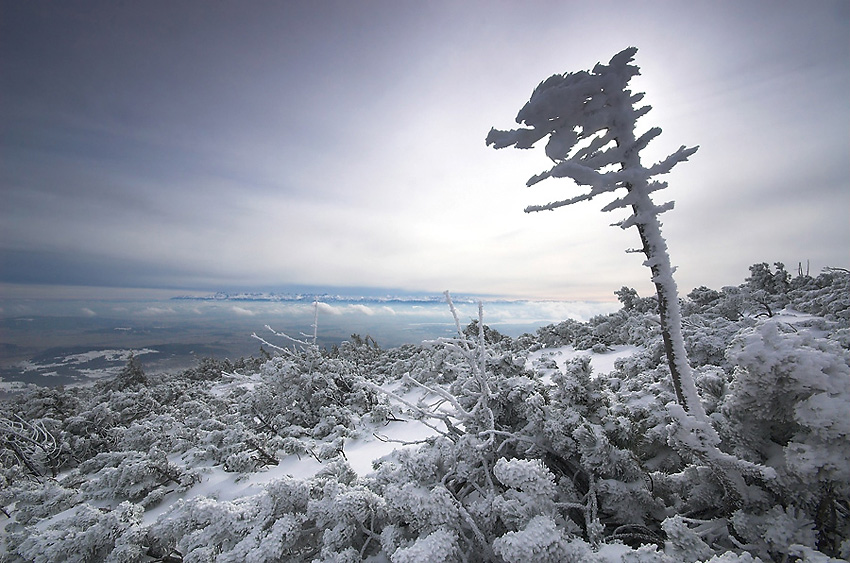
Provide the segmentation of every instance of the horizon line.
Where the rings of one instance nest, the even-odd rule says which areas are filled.
[[[230,297],[241,294],[317,297],[327,296],[341,299],[414,299],[445,300],[443,291],[412,290],[374,286],[341,286],[296,284],[237,286],[222,289],[181,287],[140,287],[67,284],[16,283],[0,282],[0,299],[94,300],[157,299],[210,299],[217,294],[224,294]],[[580,302],[605,303],[617,301],[612,292],[611,298],[559,298],[529,295],[458,292],[450,291],[451,298],[487,302],[501,301],[560,302]],[[236,301],[243,300],[227,298],[221,300]]]

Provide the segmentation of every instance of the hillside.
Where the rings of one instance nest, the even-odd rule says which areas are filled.
[[[228,562],[316,561],[695,562],[841,561],[850,556],[850,275],[841,270],[792,277],[779,265],[755,264],[744,284],[718,289],[696,288],[682,301],[686,346],[699,394],[726,460],[723,468],[703,457],[677,408],[661,340],[656,301],[625,287],[617,292],[622,309],[584,321],[565,321],[513,339],[486,326],[486,311],[467,327],[458,321],[458,337],[382,350],[371,337],[355,335],[338,347],[320,348],[308,341],[269,337],[268,357],[225,361],[206,360],[181,373],[148,375],[133,357],[117,377],[79,388],[28,387],[0,403],[0,523],[4,528],[1,561]],[[736,467],[744,481],[729,484],[724,468]]]

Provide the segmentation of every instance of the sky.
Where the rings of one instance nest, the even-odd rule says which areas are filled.
[[[576,1],[233,1],[57,2],[0,0],[0,291],[71,286],[192,290],[342,288],[396,292],[455,292],[531,299],[614,300],[613,292],[626,284],[647,296],[654,292],[640,255],[624,252],[639,245],[637,232],[609,226],[625,217],[600,211],[607,201],[593,200],[551,212],[524,214],[523,208],[576,194],[572,180],[553,178],[527,189],[525,180],[551,166],[542,150],[491,149],[483,142],[490,128],[509,129],[535,86],[552,74],[589,69],[632,45],[642,74],[630,84],[654,108],[638,125],[664,130],[641,155],[649,165],[684,145],[701,148],[665,178],[671,186],[657,196],[677,203],[662,219],[680,290],[740,284],[752,263],[781,261],[794,273],[800,261],[815,274],[827,266],[850,267],[850,4],[845,0],[580,2]]]

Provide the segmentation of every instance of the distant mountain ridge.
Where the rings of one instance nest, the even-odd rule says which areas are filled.
[[[387,295],[383,296],[357,296],[323,293],[287,293],[265,292],[231,292],[220,291],[213,294],[201,295],[190,295],[176,296],[170,299],[175,300],[214,301],[244,301],[271,302],[312,302],[317,300],[321,302],[339,302],[422,303],[444,303],[446,298],[442,295],[402,296]],[[452,295],[452,300],[459,303],[468,303],[477,302],[478,299],[466,296],[458,296]],[[489,302],[502,301],[498,299],[488,299]]]

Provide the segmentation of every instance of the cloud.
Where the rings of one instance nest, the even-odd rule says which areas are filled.
[[[371,316],[375,315],[375,310],[365,305],[359,304],[349,304],[349,309],[366,315]]]
[[[243,316],[255,316],[256,314],[255,312],[245,308],[237,306],[232,306],[231,310],[238,315]]]
[[[639,259],[623,257],[622,250],[637,246],[636,235],[606,226],[621,217],[603,216],[597,201],[547,214],[523,215],[525,205],[562,199],[576,190],[568,180],[551,180],[525,190],[525,180],[550,165],[541,151],[492,151],[482,140],[491,126],[509,127],[536,83],[554,73],[590,68],[632,43],[642,72],[633,85],[655,109],[643,120],[665,131],[645,152],[649,163],[684,144],[701,144],[700,152],[669,176],[670,188],[658,197],[678,200],[677,209],[663,217],[682,288],[733,283],[747,273],[740,265],[779,258],[790,264],[817,246],[819,266],[845,264],[850,235],[838,213],[847,203],[826,191],[847,187],[847,2],[811,6],[753,1],[712,7],[695,4],[672,11],[660,4],[612,7],[602,2],[579,13],[567,2],[530,13],[520,4],[503,3],[489,10],[483,26],[479,3],[429,4],[382,2],[373,5],[273,3],[251,11],[216,4],[198,20],[191,2],[169,10],[170,21],[187,22],[184,38],[163,35],[157,3],[107,4],[89,14],[71,4],[44,13],[24,2],[8,13],[9,89],[4,87],[2,198],[0,213],[0,283],[208,289],[284,284],[383,287],[569,299],[613,299],[612,291],[623,285],[653,290]],[[775,213],[803,187],[807,198],[805,214],[769,231]],[[828,182],[811,181],[809,162],[834,173]],[[741,244],[741,233],[759,234],[753,244]],[[606,21],[608,33],[594,33],[597,21]],[[547,49],[524,38],[547,37]]]
[[[342,311],[338,308],[326,303],[322,302],[318,302],[317,305],[319,313],[322,314],[341,315]]]
[[[97,316],[97,313],[91,309],[86,307],[80,309],[84,316],[92,317]]]
[[[538,301],[525,303],[520,306],[498,303],[485,303],[485,324],[489,317],[499,323],[529,323],[542,321],[559,322],[567,318],[585,321],[596,315],[612,313],[620,308],[620,303],[580,301]]]
[[[138,314],[145,316],[157,316],[175,314],[176,312],[173,308],[169,307],[148,307],[144,309]]]

